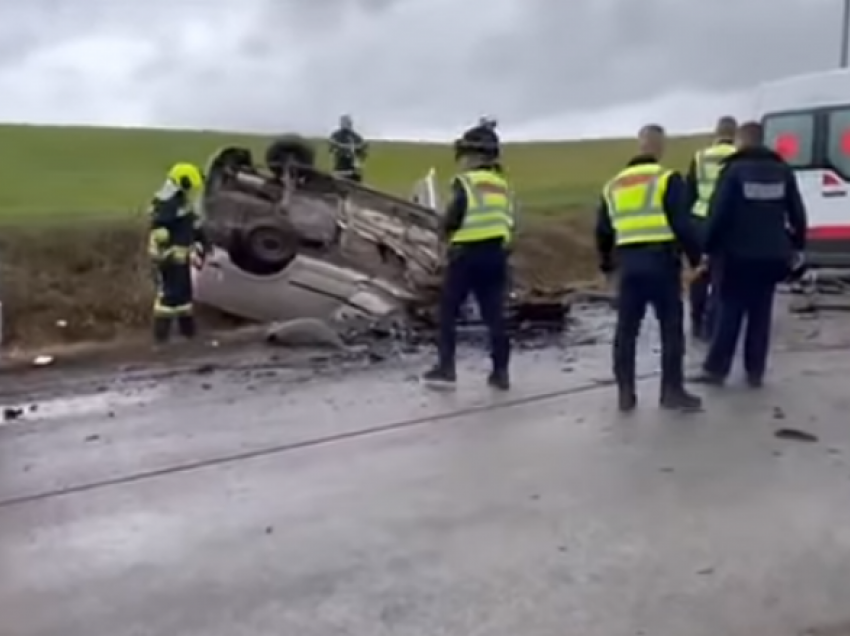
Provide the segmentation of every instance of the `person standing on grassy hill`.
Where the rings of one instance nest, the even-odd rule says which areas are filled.
[[[692,211],[696,222],[698,231],[702,234],[708,212],[710,199],[720,174],[724,159],[736,151],[734,143],[738,123],[732,116],[723,116],[718,120],[715,130],[715,140],[711,145],[696,152],[691,162],[686,179],[688,204]],[[715,285],[710,267],[699,268],[689,287],[692,335],[696,340],[705,341],[709,339],[713,329],[717,311],[716,304],[712,289]]]
[[[156,284],[156,294],[153,312],[153,335],[155,344],[160,345],[169,341],[172,324],[176,319],[181,335],[191,340],[196,334],[196,326],[193,314],[193,285],[191,267],[191,257],[194,246],[199,243],[206,248],[206,243],[194,205],[194,200],[203,185],[203,175],[199,168],[189,163],[177,163],[169,170],[166,181],[154,197],[150,209],[151,226],[149,238],[149,255],[154,265]]]
[[[368,145],[362,136],[354,130],[352,117],[345,115],[340,118],[340,127],[330,135],[329,141],[334,173],[346,179],[357,182],[363,182],[362,165],[368,154]]]
[[[741,331],[746,320],[743,361],[748,384],[755,389],[762,386],[770,345],[773,302],[777,285],[789,276],[805,246],[808,225],[806,211],[793,170],[778,154],[764,145],[764,132],[761,123],[749,122],[741,126],[737,135],[737,151],[728,157],[709,206],[705,230],[704,249],[718,280],[719,316],[701,374],[694,380],[713,385],[723,384],[730,371]]]
[[[452,185],[453,195],[443,219],[443,230],[448,243],[447,259],[439,309],[438,363],[422,377],[426,383],[453,385],[456,381],[455,353],[456,347],[456,322],[460,311],[470,293],[475,297],[481,317],[489,330],[492,366],[487,384],[498,390],[510,389],[509,368],[510,342],[505,319],[505,304],[508,281],[508,256],[514,228],[513,199],[510,188],[495,159],[494,150],[481,135],[468,131],[455,144],[456,158],[462,163],[462,171],[455,178]]]
[[[665,132],[661,126],[650,124],[640,130],[638,154],[604,186],[597,216],[596,239],[601,271],[607,275],[613,274],[615,261],[618,269],[617,321],[613,349],[613,367],[618,390],[619,409],[623,412],[633,411],[637,405],[636,382],[636,344],[647,307],[652,306],[660,324],[662,352],[660,405],[664,408],[680,410],[699,410],[703,404],[700,398],[687,392],[684,386],[684,333],[681,291],[681,256],[683,250],[694,267],[700,262],[700,245],[691,223],[685,201],[684,183],[681,175],[660,165],[665,146]]]

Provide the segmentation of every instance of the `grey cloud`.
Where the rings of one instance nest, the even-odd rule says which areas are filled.
[[[485,112],[498,115],[506,128],[562,118],[566,130],[598,113],[659,99],[682,100],[685,95],[733,93],[768,78],[833,66],[838,58],[841,0],[569,0],[492,0],[485,4],[440,0],[241,0],[117,2],[90,0],[83,6],[56,0],[30,0],[0,8],[0,90],[17,84],[10,103],[0,106],[0,117],[15,118],[34,110],[31,101],[53,95],[66,101],[75,84],[87,93],[75,96],[74,117],[103,119],[114,108],[114,120],[145,119],[134,123],[249,129],[319,131],[334,123],[340,112],[350,112],[374,132],[439,131],[459,126]],[[76,41],[74,66],[60,72],[75,82],[59,82],[44,53]],[[112,56],[107,52],[121,41],[135,43]],[[104,59],[81,46],[87,40],[96,44]],[[49,119],[51,110],[42,103],[36,112]],[[680,112],[681,122],[694,121],[694,113]],[[117,112],[129,101],[132,111]]]

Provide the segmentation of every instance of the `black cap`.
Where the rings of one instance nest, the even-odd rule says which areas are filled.
[[[456,158],[467,155],[476,154],[481,155],[483,159],[494,159],[498,157],[498,145],[494,143],[491,135],[480,127],[476,127],[466,131],[461,138],[457,139],[454,144]]]

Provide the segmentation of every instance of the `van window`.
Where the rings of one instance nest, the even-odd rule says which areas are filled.
[[[827,117],[827,157],[829,165],[843,177],[850,178],[850,107],[832,110]]]
[[[778,152],[792,167],[808,167],[813,163],[815,154],[815,113],[801,113],[775,114],[769,114],[764,117],[763,122],[766,144]]]

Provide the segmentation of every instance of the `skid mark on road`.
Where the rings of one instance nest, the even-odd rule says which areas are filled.
[[[510,399],[494,404],[476,406],[382,424],[347,432],[308,439],[297,442],[262,447],[237,453],[221,455],[197,461],[182,463],[154,470],[136,472],[113,478],[82,483],[61,488],[0,500],[0,509],[15,507],[51,499],[140,482],[180,474],[282,454],[294,451],[322,447],[381,434],[396,432],[443,423],[455,419],[542,402],[568,396],[586,393],[611,386],[614,381],[597,381],[559,390],[525,396],[520,398]],[[639,376],[640,380],[657,377],[657,371]]]

